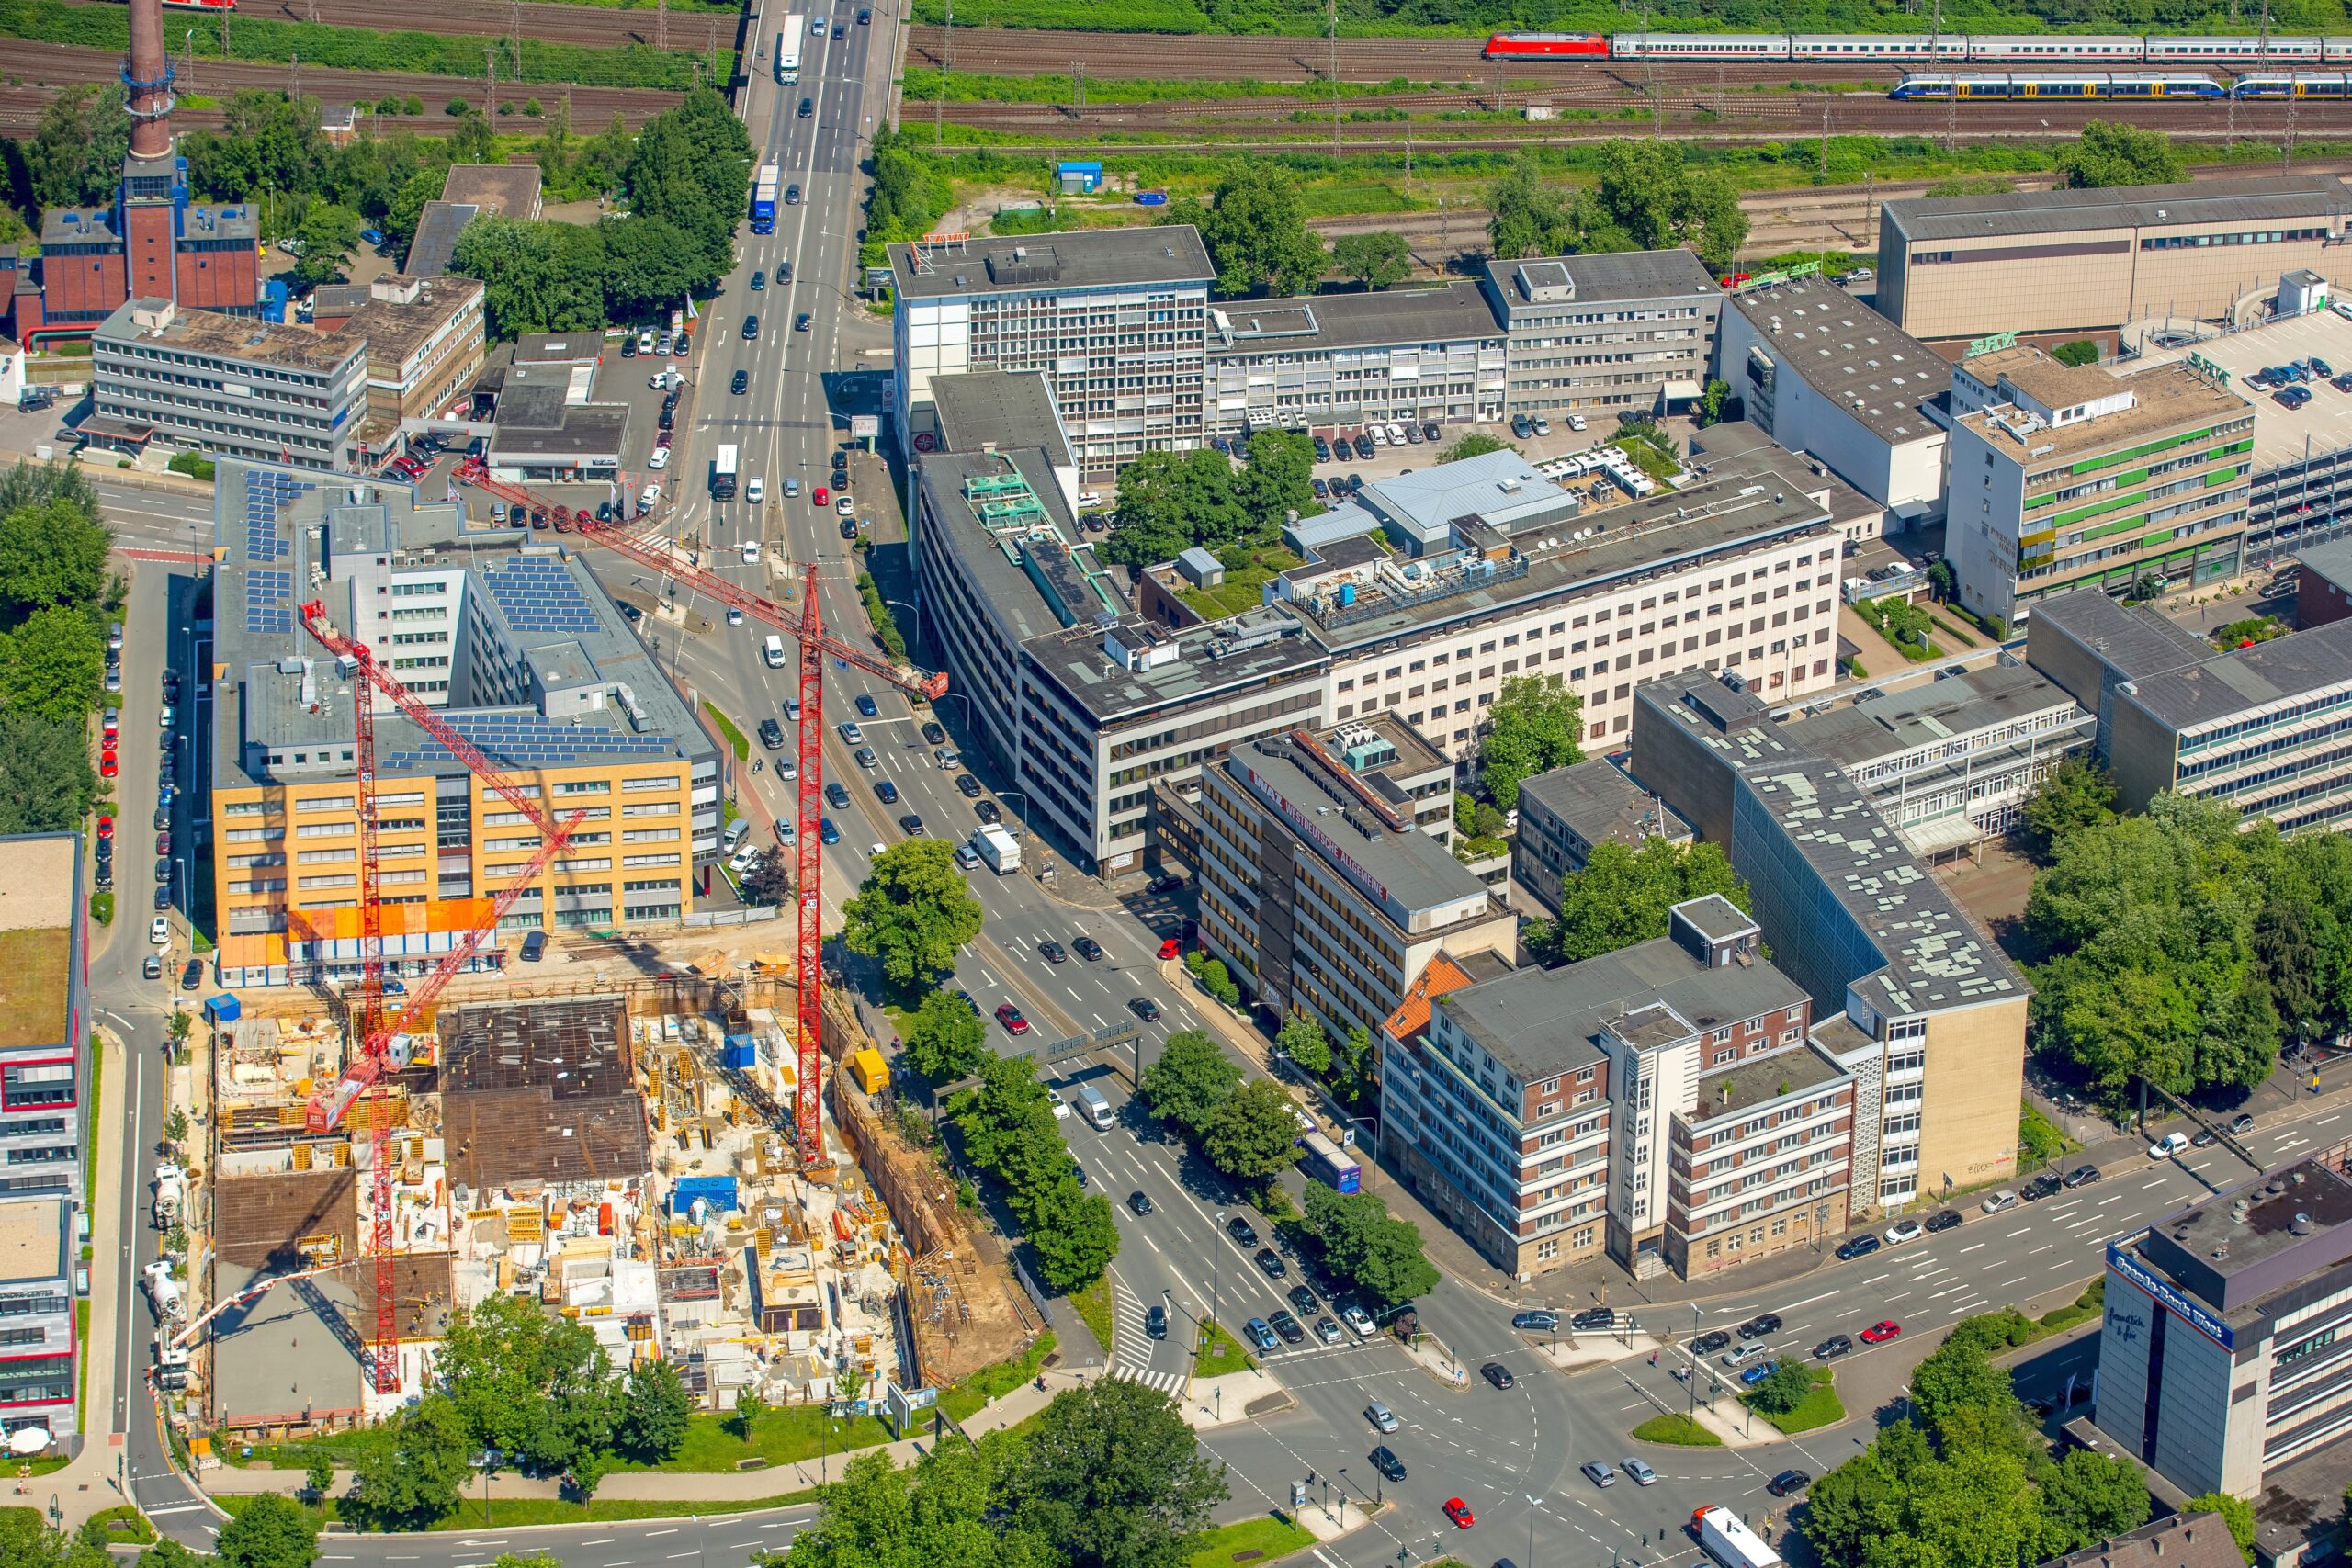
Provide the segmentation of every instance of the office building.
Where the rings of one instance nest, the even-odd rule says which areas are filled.
[[[487,458],[492,478],[505,482],[545,481],[558,482],[617,481],[631,417],[626,391],[615,391],[611,380],[631,373],[629,360],[599,364],[594,341],[576,341],[567,353],[585,357],[547,358],[507,366],[497,390]]]
[[[484,215],[504,216],[529,222],[542,217],[541,170],[528,162],[517,164],[452,164],[446,175],[441,198],[424,204],[413,231],[402,275],[413,278],[434,277],[448,273],[458,241],[471,221]]]
[[[1595,757],[1524,780],[1520,786],[1510,873],[1513,883],[1556,916],[1564,877],[1583,870],[1597,844],[1612,841],[1637,850],[1654,837],[1680,845],[1690,841],[1690,828],[1657,797],[1639,785],[1610,758]]]
[[[2050,597],[2088,586],[2120,596],[2152,581],[2183,589],[2217,581],[2238,571],[2247,519],[2254,417],[2247,401],[2212,378],[2177,365],[2122,378],[2097,367],[2064,367],[2034,348],[2012,347],[1970,358],[1954,371],[1946,554],[1958,578],[1961,602],[1984,618],[2016,626]]]
[[[1290,615],[1266,609],[1172,631],[1136,613],[1122,572],[1101,563],[1071,511],[1056,456],[1044,449],[933,451],[918,462],[914,536],[922,607],[956,692],[967,694],[969,733],[1027,797],[1024,818],[1085,874],[1118,874],[1140,864],[1155,790],[1166,798],[1196,793],[1202,765],[1230,744],[1325,720],[1325,656]]]
[[[1368,484],[1354,501],[1290,530],[1306,561],[1276,578],[1273,593],[1328,653],[1334,719],[1396,712],[1459,764],[1474,760],[1486,709],[1513,675],[1555,674],[1581,697],[1589,750],[1629,730],[1634,685],[1677,669],[1734,670],[1777,701],[1826,690],[1834,683],[1838,545],[1815,479],[1788,457],[1768,463],[1728,462],[1679,490],[1632,500],[1607,476],[1575,490],[1545,479],[1516,454],[1505,450]]]
[[[1370,423],[1496,423],[1505,416],[1506,333],[1476,283],[1457,279],[1429,288],[1399,287],[1384,290],[1222,303],[1208,310],[1209,434],[1238,436],[1256,429],[1358,426]]]
[[[932,384],[939,451],[969,455],[1031,450],[1045,451],[1066,505],[1075,513],[1080,492],[1077,457],[1041,372],[972,372],[936,378]]]
[[[81,429],[94,443],[137,450],[155,441],[184,449],[322,470],[349,466],[368,400],[368,352],[365,339],[249,318],[180,309],[165,299],[140,299],[120,306],[97,327],[93,343],[93,412]]]
[[[2247,379],[2265,368],[2316,358],[2338,375],[2352,371],[2352,321],[2336,309],[2324,308],[2278,317],[2265,324],[2183,343],[2144,344],[2139,355],[2116,367],[2125,373],[2188,363],[2192,356],[2249,400],[2253,421],[2247,519],[2243,552],[2245,571],[2278,567],[2306,547],[2352,536],[2352,443],[2341,432],[2342,392],[2315,382],[2300,394],[2254,389]]]
[[[1057,233],[1014,240],[919,242],[889,246],[895,292],[893,409],[901,422],[901,438],[917,452],[931,450],[939,441],[930,382],[935,378],[974,370],[1037,371],[1048,377],[1057,408],[1084,473],[1104,477],[1145,450],[1185,450],[1204,443],[1207,291],[1216,275],[1195,230],[1186,225]]]
[[[80,1371],[77,1344],[75,1272],[80,1266],[74,1204],[63,1196],[0,1196],[0,1316],[6,1350],[0,1353],[0,1441],[28,1427],[44,1431],[56,1442],[78,1434],[76,1398]],[[120,1310],[140,1310],[127,1302]]]
[[[2267,818],[2285,831],[2342,827],[2352,815],[2352,764],[2343,739],[2352,725],[2352,621],[2337,620],[2250,647],[2220,651],[2145,607],[2127,608],[2097,594],[2079,593],[2048,603],[2029,631],[2028,656],[2034,666],[2096,714],[2098,753],[2113,773],[2124,809],[2141,810],[2163,790],[2212,796],[2233,809],[2246,826]]]
[[[2352,1348],[2352,1147],[2340,1143],[2310,1153],[2159,1219],[2135,1238],[2108,1244],[2095,1423],[2102,1432],[2185,1493],[2260,1497],[2271,1473],[2340,1440],[2352,1427],[2352,1382],[2343,1372]]]
[[[1724,299],[1723,290],[1692,252],[1673,249],[1485,263],[1481,286],[1506,337],[1508,377],[1505,414],[1614,419],[1621,413],[1656,414],[1686,405],[1703,395]]]
[[[2352,540],[2337,540],[2326,544],[2307,544],[2293,556],[2295,602],[2292,619],[2297,627],[2306,630],[2352,616]]]
[[[1706,478],[1729,464],[1749,468],[1765,464],[1780,473],[1792,473],[1793,463],[1810,476],[1803,480],[1808,495],[1823,505],[1849,556],[1862,544],[1882,536],[1891,516],[1884,505],[1866,496],[1838,478],[1824,462],[1792,454],[1749,420],[1736,419],[1693,430],[1687,442],[1688,466],[1690,473]]]
[[[1566,966],[1474,977],[1442,956],[1382,1033],[1382,1159],[1497,1267],[1524,1277],[1607,1252],[1640,1278],[1669,1270],[1688,1279],[1818,1240],[1845,1227],[1853,1113],[1851,1076],[1806,1038],[1811,1003],[1803,988],[1760,958],[1757,926],[1726,900],[1712,895],[1674,908],[1668,935]]]
[[[1636,694],[1632,770],[1710,841],[1721,845],[1753,893],[1754,913],[1773,961],[1812,997],[1815,1041],[1856,1078],[1851,1213],[1891,1210],[2009,1176],[2015,1168],[2029,988],[2023,977],[1927,871],[1870,796],[1791,726],[1770,723],[1764,702],[1726,680],[1688,675],[1643,686]]]
[[[1440,951],[1458,961],[1478,953],[1514,955],[1517,919],[1449,849],[1453,767],[1408,727],[1385,716],[1314,732],[1304,727],[1235,744],[1204,770],[1200,799],[1199,929],[1201,941],[1258,1007],[1278,1019],[1300,1013],[1314,1018],[1336,1039],[1359,1027],[1376,1033]]]
[[[720,761],[716,749],[579,558],[507,533],[468,536],[456,503],[423,504],[404,487],[348,481],[223,458],[216,478],[216,682],[195,704],[210,719],[209,795],[220,928],[220,976],[224,985],[317,983],[357,973],[356,705],[374,704],[379,886],[398,972],[420,973],[488,921],[491,901],[540,849],[540,830],[410,719],[354,678],[301,627],[299,602],[317,596],[334,627],[375,650],[384,668],[553,813],[584,810],[588,818],[499,924],[502,931],[568,927],[620,928],[673,920],[689,906],[694,860],[717,852]]]
[[[1928,682],[1860,693],[1854,699],[1783,721],[1783,732],[1835,764],[1876,807],[1911,852],[1931,861],[2007,833],[2037,784],[2068,757],[2088,752],[2094,746],[2095,716],[2058,684],[2022,664],[1999,662],[1952,671]]]
[[[1722,319],[1715,375],[1728,385],[1749,422],[1790,450],[1812,457],[1885,510],[1889,527],[1912,526],[1942,516],[1947,430],[1928,410],[1951,391],[1951,363],[1837,285],[1816,276],[1734,289]]]
[[[2294,268],[2328,269],[2329,246],[2341,241],[2352,218],[2352,192],[2333,175],[2290,175],[2201,181],[2191,184],[1910,198],[1883,205],[1875,304],[1894,323],[1930,344],[1950,345],[2004,332],[2046,341],[2083,338],[2111,343],[2119,328],[2144,318],[2222,321],[2243,299]]]

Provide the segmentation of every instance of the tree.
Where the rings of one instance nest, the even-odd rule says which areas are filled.
[[[1768,1416],[1785,1416],[1794,1411],[1809,1398],[1812,1391],[1812,1376],[1805,1364],[1793,1357],[1785,1357],[1777,1362],[1772,1370],[1756,1387],[1748,1398],[1753,1408]]]
[[[643,1462],[655,1465],[672,1457],[684,1441],[693,1403],[677,1369],[668,1359],[657,1359],[637,1362],[630,1370],[620,1400],[614,1425],[614,1443],[618,1451]]]
[[[1566,222],[1580,248],[1597,253],[1688,246],[1716,270],[1730,265],[1746,240],[1749,225],[1732,183],[1717,171],[1690,168],[1680,142],[1619,140],[1603,142],[1599,154],[1599,178],[1570,203]]]
[[[2044,1461],[2033,1470],[2049,1521],[2066,1537],[2063,1550],[2069,1552],[2136,1529],[2148,1521],[2153,1507],[2146,1483],[2136,1466],[2121,1458],[2077,1449],[2054,1462]]]
[[[693,236],[657,216],[635,215],[628,218],[608,218],[597,226],[605,255],[604,293],[607,313],[614,320],[639,319],[673,307],[690,292],[707,288],[714,279],[706,254]]]
[[[1328,1074],[1331,1066],[1332,1055],[1329,1039],[1321,1024],[1306,1013],[1297,1013],[1285,1020],[1278,1033],[1276,1043],[1279,1048],[1307,1073],[1319,1077]]]
[[[737,1435],[747,1442],[751,1441],[758,1425],[765,1411],[765,1403],[754,1387],[748,1384],[739,1391],[732,1416],[731,1423]]]
[[[1405,241],[1396,231],[1383,231],[1341,236],[1332,246],[1334,265],[1340,273],[1367,289],[1384,289],[1410,275],[1412,259]]]
[[[0,1508],[0,1562],[10,1568],[108,1568],[113,1560],[103,1545],[70,1538],[46,1522],[39,1509],[29,1506]],[[182,1568],[190,1562],[190,1555],[184,1552],[169,1567]]]
[[[2079,367],[2096,365],[2099,358],[2099,351],[2096,343],[2088,340],[2074,340],[2058,345],[2051,351],[2052,358],[2062,365]]]
[[[481,281],[492,333],[503,338],[532,331],[569,332],[598,326],[605,320],[605,262],[604,225],[591,229],[553,222],[530,222],[497,215],[485,215],[466,225],[453,250],[450,271]]]
[[[334,1461],[322,1454],[312,1457],[305,1470],[305,1487],[314,1501],[323,1500],[333,1488],[336,1472]]]
[[[908,1026],[902,1058],[906,1066],[933,1085],[949,1083],[976,1074],[991,1056],[986,1039],[986,1026],[973,1004],[951,992],[936,990],[927,993]]]
[[[80,497],[62,491],[50,495],[29,495],[24,501],[0,508],[0,611],[11,623],[38,608],[61,606],[95,607],[105,589],[107,557],[113,544],[112,532],[100,522],[95,495],[85,504]],[[37,472],[22,461],[17,466],[28,489],[38,484]]]
[[[296,232],[302,249],[294,271],[300,282],[313,286],[333,281],[342,275],[350,254],[358,247],[364,224],[360,213],[336,203],[313,201],[305,212]]]
[[[1082,1290],[1099,1280],[1120,1249],[1120,1237],[1110,1199],[1080,1189],[1072,1168],[1031,1201],[1023,1232],[1037,1261],[1039,1279],[1052,1291],[1064,1293]]]
[[[885,982],[903,994],[929,976],[953,969],[957,950],[978,934],[981,928],[981,907],[954,861],[954,846],[942,839],[921,838],[896,844],[876,856],[860,891],[844,904],[843,942],[851,951],[879,958]]]
[[[78,724],[85,722],[101,697],[102,636],[93,616],[86,610],[61,607],[41,608],[13,632],[0,635],[0,700],[10,711],[49,720]]]
[[[781,852],[762,852],[741,875],[740,886],[742,899],[752,906],[782,907],[794,902],[794,869],[791,860]]]
[[[1295,175],[1271,163],[1237,163],[1220,180],[1212,194],[1212,204],[1199,220],[1200,237],[1216,269],[1217,291],[1236,298],[1261,290],[1291,295],[1307,290],[1325,274],[1329,261],[1320,241],[1307,228]]]
[[[883,1451],[863,1453],[845,1465],[838,1481],[821,1491],[816,1519],[794,1537],[787,1551],[752,1558],[756,1568],[1063,1568],[1068,1559],[1035,1531],[1003,1516],[999,1506],[1000,1477],[1021,1450],[991,1434],[976,1446],[963,1443],[928,1445],[915,1463],[901,1469]]]
[[[1295,1164],[1297,1127],[1289,1093],[1270,1080],[1257,1079],[1241,1086],[1221,1107],[1202,1143],[1203,1154],[1222,1172],[1241,1181],[1261,1181]]]
[[[405,261],[424,206],[438,198],[446,182],[446,171],[429,168],[416,170],[398,187],[379,225],[387,238],[389,252]]]
[[[613,1418],[612,1367],[605,1351],[584,1324],[551,1318],[528,1299],[494,1294],[452,1323],[444,1342],[437,1367],[441,1387],[458,1411],[474,1445],[512,1453],[542,1474],[564,1471],[582,1454],[601,1450],[609,1442]]]
[[[1241,539],[1254,522],[1241,502],[1232,464],[1224,454],[1205,448],[1189,452],[1147,451],[1122,471],[1110,536],[1098,547],[1098,554],[1118,565],[1143,566],[1167,560],[1192,545],[1214,547]]]
[[[1545,183],[1539,164],[1531,156],[1522,154],[1512,162],[1487,192],[1489,246],[1497,258],[1507,261],[1558,254],[1567,249],[1571,236],[1567,202],[1557,190]]]
[[[282,1494],[273,1492],[257,1495],[220,1530],[216,1551],[228,1568],[309,1568],[317,1557],[317,1526],[301,1507]]]
[[[2018,1409],[2009,1371],[1993,1362],[1983,1347],[1962,1340],[1950,1340],[1917,1364],[1911,1380],[1911,1400],[1931,1429],[1943,1426],[1961,1409],[1971,1408],[2007,1415]]]
[[[1247,465],[1231,475],[1232,494],[1245,519],[1245,538],[1271,538],[1279,531],[1290,511],[1307,513],[1317,509],[1312,490],[1313,447],[1310,436],[1280,429],[1265,429],[1253,434],[1247,442]]]
[[[216,199],[258,198],[265,192],[277,192],[281,197],[320,190],[331,151],[323,134],[319,99],[307,96],[292,99],[277,91],[243,87],[231,94],[220,131],[193,131],[182,139],[182,148],[188,159],[190,182],[203,197]]]
[[[1707,841],[1678,845],[1652,837],[1637,851],[1612,840],[1595,845],[1584,869],[1563,878],[1558,919],[1530,930],[1528,947],[1547,963],[1570,964],[1667,934],[1671,906],[1717,893],[1745,911],[1752,908],[1751,891],[1731,866],[1721,846]]]
[[[1204,1457],[1170,1395],[1131,1380],[1105,1377],[1063,1392],[1039,1414],[1021,1461],[1003,1478],[1006,1513],[1014,1529],[1056,1544],[1074,1568],[1177,1568],[1210,1521],[1210,1510],[1228,1495],[1222,1467]]]
[[[1481,783],[1498,808],[1507,812],[1516,807],[1520,784],[1528,777],[1584,760],[1581,746],[1581,698],[1556,674],[1528,674],[1504,678],[1498,698],[1488,710],[1486,733],[1480,742]]]
[[[2061,840],[2080,829],[2098,826],[2116,818],[2119,794],[2113,777],[2104,765],[2088,757],[2067,758],[2045,775],[2021,807],[2020,815],[2030,852],[2039,863],[2049,864]]]
[[[1722,420],[1724,407],[1732,390],[1730,384],[1719,378],[1710,378],[1705,384],[1695,423],[1702,427],[1714,425]]]
[[[1418,1226],[1390,1215],[1384,1201],[1372,1193],[1343,1194],[1318,1182],[1309,1182],[1306,1189],[1303,1226],[1322,1248],[1326,1264],[1335,1275],[1353,1281],[1361,1293],[1381,1305],[1396,1305],[1434,1290],[1441,1277],[1426,1258]]]
[[[1171,1122],[1195,1142],[1204,1139],[1241,1082],[1242,1071],[1204,1031],[1185,1030],[1170,1035],[1158,1058],[1141,1074],[1141,1096],[1154,1115]]]
[[[1484,432],[1475,432],[1464,435],[1440,452],[1437,460],[1442,464],[1460,461],[1494,452],[1506,450],[1516,452],[1520,449],[1513,444]]]
[[[2251,1564],[2255,1560],[2256,1521],[2251,1506],[2245,1500],[2226,1493],[2209,1492],[2188,1499],[2179,1510],[2185,1517],[2205,1513],[2220,1515],[2246,1562]]]
[[[34,202],[42,209],[101,206],[110,198],[129,149],[130,129],[124,88],[119,84],[70,84],[56,89],[41,113],[24,154]]]
[[[164,1537],[141,1551],[136,1561],[138,1568],[207,1568],[209,1559],[169,1537]],[[23,1559],[6,1557],[5,1551],[0,1551],[0,1558],[16,1563]],[[114,1560],[109,1555],[104,1560],[110,1562]]]
[[[82,825],[96,796],[98,780],[89,759],[85,724],[48,720],[0,709],[0,834],[51,833],[73,830]]]
[[[722,276],[733,264],[733,229],[747,202],[752,152],[743,126],[715,89],[698,86],[679,106],[651,118],[640,129],[626,171],[626,189],[635,215],[666,221],[694,243],[710,276]]]
[[[2326,972],[2314,929],[2321,919],[2309,901],[2299,897],[2275,897],[2266,901],[2255,920],[2251,934],[2252,952],[2263,981],[2287,1030],[2298,1038],[2310,1038],[2326,1007],[2320,987]]]
[[[2056,166],[2063,184],[2075,189],[2180,183],[2186,176],[2182,162],[2165,133],[2126,122],[2092,121],[2085,126],[2077,141],[2059,152]]]
[[[475,1446],[465,1417],[447,1396],[436,1393],[426,1397],[397,1422],[389,1443],[368,1445],[357,1461],[348,1506],[355,1516],[379,1529],[422,1529],[457,1508],[471,1472],[470,1456]]]

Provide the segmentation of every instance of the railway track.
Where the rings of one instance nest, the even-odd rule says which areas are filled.
[[[277,21],[310,22],[378,29],[395,25],[400,29],[450,36],[519,37],[539,40],[600,46],[654,42],[665,30],[670,47],[693,49],[702,46],[711,18],[718,20],[723,38],[732,37],[739,11],[673,8],[663,24],[651,0],[625,8],[549,3],[545,0],[404,0],[390,17],[375,0],[241,0],[235,16]],[[198,26],[218,24],[207,17]]]
[[[302,92],[329,103],[372,103],[390,95],[417,95],[432,112],[413,126],[448,123],[438,112],[452,98],[480,104],[484,85],[481,80],[303,66],[300,74]],[[0,90],[0,107],[28,94],[45,100],[59,86],[82,83],[110,83],[119,80],[121,55],[112,51],[11,39],[9,43],[9,73],[15,85]],[[618,113],[631,128],[680,102],[683,95],[654,89],[533,84],[501,85],[500,98],[538,96],[544,105],[570,96],[574,127],[596,129]],[[290,77],[287,65],[198,59],[192,70],[182,70],[175,84],[178,93],[220,97],[244,86],[283,92]],[[175,109],[175,125],[204,125],[206,110]],[[11,126],[5,107],[0,107],[0,126]]]

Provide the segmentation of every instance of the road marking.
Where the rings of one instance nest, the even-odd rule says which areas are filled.
[[[598,1538],[582,1541],[577,1544],[584,1545],[594,1544],[606,1544],[613,1543],[617,1538]]]
[[[1784,1313],[1834,1298],[1840,1292],[1837,1289],[1792,1304],[1782,1309]]]
[[[664,1529],[646,1532],[648,1540],[678,1533],[678,1529],[674,1528]]]
[[[1977,1250],[1987,1244],[1983,1242],[1979,1242],[1959,1250],[1962,1255]]]
[[[2326,1125],[2341,1118],[2343,1112],[2337,1112],[2323,1118],[2316,1119],[2312,1125]]]
[[[1889,1303],[1905,1299],[1913,1293],[1908,1291],[1885,1297],[1884,1301]]]
[[[1996,1289],[2006,1289],[2011,1286],[2023,1281],[2028,1276],[2019,1276],[2011,1280],[2001,1282]]]
[[[204,1504],[192,1502],[164,1507],[142,1509],[149,1517],[160,1517],[191,1511],[199,1511],[206,1507]]]
[[[1891,1277],[1892,1269],[1862,1280],[1861,1284],[1870,1284],[1878,1282]]]
[[[2017,1229],[2006,1234],[2007,1237],[2012,1238],[2026,1234],[2034,1227],[2030,1224],[2020,1226]]]
[[[2026,1256],[2030,1257],[2050,1250],[2055,1247],[2056,1243],[2050,1243],[2029,1252]]]

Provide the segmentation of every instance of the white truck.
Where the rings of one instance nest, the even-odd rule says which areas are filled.
[[[159,1322],[169,1324],[184,1315],[185,1299],[180,1286],[173,1277],[173,1265],[167,1261],[159,1260],[146,1266],[143,1271],[144,1281]]]
[[[1021,864],[1021,853],[1018,840],[1001,826],[990,824],[978,827],[970,838],[970,848],[999,876],[1017,872]]]
[[[164,1161],[155,1167],[153,1220],[157,1229],[167,1229],[179,1220],[184,1210],[187,1195],[186,1173],[175,1162]]]
[[[1724,1568],[1783,1568],[1782,1559],[1733,1511],[1720,1506],[1695,1510],[1693,1519],[1703,1549]]]

